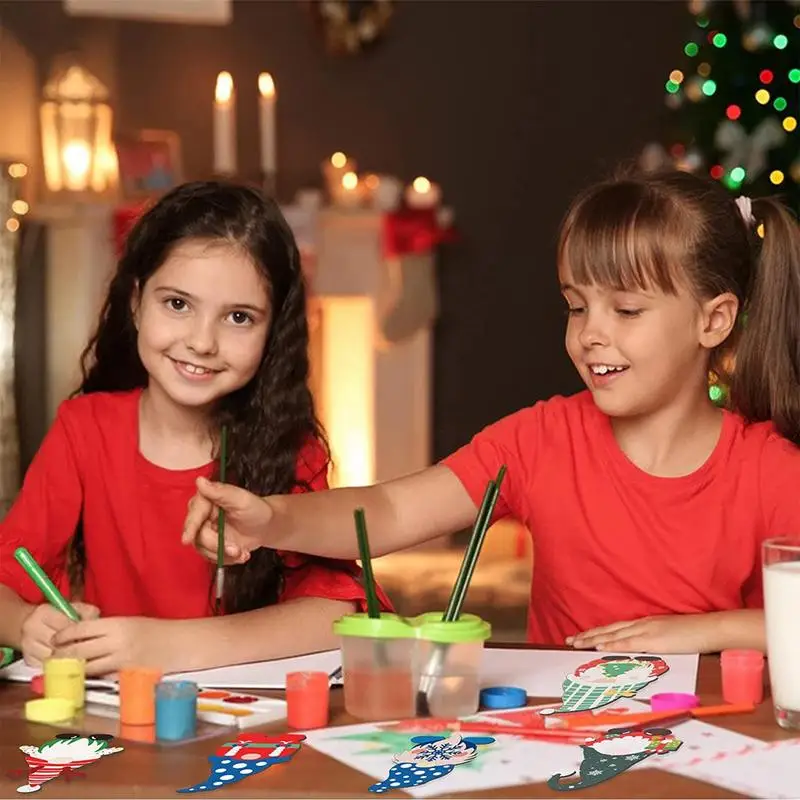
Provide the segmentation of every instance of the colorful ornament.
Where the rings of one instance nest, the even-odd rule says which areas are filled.
[[[448,775],[459,765],[471,762],[478,754],[478,746],[492,744],[496,740],[492,737],[472,736],[463,739],[460,734],[455,733],[449,736],[417,736],[409,739],[414,746],[408,750],[395,755],[388,776],[384,780],[369,787],[369,792],[382,793],[390,791],[401,791],[406,788],[418,786]]]
[[[548,787],[556,791],[572,791],[597,785],[618,775],[638,763],[654,755],[664,755],[679,749],[682,742],[675,737],[669,729],[652,728],[639,731],[612,730],[600,738],[581,746],[583,759],[578,772],[565,775],[555,774],[547,782]]]
[[[192,793],[211,791],[237,783],[252,775],[262,773],[274,765],[290,761],[297,754],[306,736],[299,734],[284,734],[273,736],[255,733],[243,733],[234,741],[227,742],[216,750],[214,754],[208,757],[211,771],[206,781],[176,791],[180,793]]]
[[[41,789],[42,784],[63,775],[70,776],[82,767],[87,766],[97,761],[102,757],[120,752],[125,748],[109,746],[113,737],[109,735],[59,734],[38,747],[24,745],[19,748],[25,755],[28,768],[27,784],[17,787],[17,793],[34,793]]]
[[[766,169],[769,150],[782,146],[786,138],[786,133],[777,118],[771,116],[763,120],[750,134],[740,123],[725,119],[720,122],[715,135],[715,145],[727,154],[721,163],[727,173],[739,166],[745,171],[745,181],[753,181]]]
[[[651,656],[606,656],[586,663],[577,668],[573,674],[566,677],[562,685],[562,702],[560,707],[553,709],[545,709],[541,713],[545,715],[559,713],[592,710],[609,704],[620,698],[631,698],[639,691],[669,670],[665,661],[659,657]]]

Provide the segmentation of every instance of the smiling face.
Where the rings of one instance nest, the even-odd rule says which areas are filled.
[[[633,416],[655,411],[692,387],[702,386],[707,369],[708,351],[703,345],[705,318],[702,307],[685,288],[672,295],[654,289],[621,291],[589,283],[577,283],[568,266],[563,266],[560,272],[561,289],[568,306],[568,321],[566,333],[566,349],[579,374],[593,395],[597,406],[610,417]]]
[[[138,334],[138,352],[149,377],[148,389],[164,396],[177,406],[195,409],[208,408],[221,398],[245,386],[257,372],[263,355],[270,324],[270,303],[268,289],[262,277],[246,253],[225,243],[189,240],[178,244],[157,271],[148,280],[132,305]]]

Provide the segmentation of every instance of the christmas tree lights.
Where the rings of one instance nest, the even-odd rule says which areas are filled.
[[[669,72],[665,85],[665,102],[672,111],[669,128],[670,136],[669,157],[678,168],[711,175],[734,193],[753,196],[778,195],[795,211],[800,211],[800,133],[797,126],[800,115],[800,2],[796,0],[693,0],[688,5],[694,20],[691,34],[683,45],[680,63]]]

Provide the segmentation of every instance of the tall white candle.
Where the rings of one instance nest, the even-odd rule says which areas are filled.
[[[236,160],[236,136],[235,97],[233,79],[229,72],[219,72],[216,83],[213,122],[214,172],[219,175],[234,175],[237,169]]]
[[[275,125],[276,93],[274,81],[270,73],[265,72],[260,74],[258,78],[260,131],[261,137],[261,168],[264,175],[271,176],[275,174],[277,166],[276,159],[276,130]]]

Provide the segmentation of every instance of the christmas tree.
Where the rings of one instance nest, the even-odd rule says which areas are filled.
[[[800,210],[800,133],[797,129],[800,112],[800,0],[692,0],[688,7],[695,20],[680,62],[666,80],[666,103],[671,110],[669,157],[680,169],[712,175],[734,193],[752,196],[777,195],[796,212]]]

